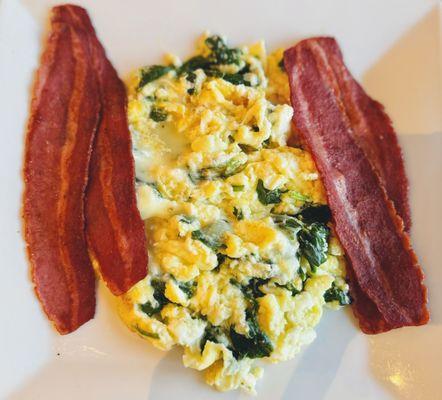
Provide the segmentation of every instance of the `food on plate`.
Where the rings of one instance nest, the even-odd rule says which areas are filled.
[[[99,43],[85,10],[77,6],[66,5],[53,8],[50,33],[35,84],[27,135],[24,166],[25,188],[23,200],[23,214],[27,247],[36,293],[48,317],[61,334],[70,333],[93,317],[95,308],[95,278],[88,252],[92,250],[94,260],[112,291],[120,295],[147,274],[147,255],[144,228],[138,212],[133,185],[134,173],[130,134],[127,126],[125,89]],[[87,225],[89,248],[85,236],[85,223]]]
[[[353,308],[362,330],[367,333],[377,333],[404,326],[426,324],[430,318],[427,308],[427,291],[423,283],[423,274],[411,245],[409,236],[406,230],[410,225],[409,210],[406,192],[407,186],[400,150],[390,121],[379,104],[370,99],[353,79],[343,63],[342,56],[336,41],[331,38],[310,38],[285,51],[285,68],[290,79],[291,97],[296,128],[311,151],[325,186],[337,233],[345,249],[349,261],[348,270],[352,282]]]
[[[282,50],[268,56],[262,42],[240,48],[230,48],[220,36],[204,36],[200,41],[195,55],[183,63],[173,55],[167,56],[166,65],[156,65],[136,70],[129,84],[128,116],[134,144],[138,205],[146,225],[150,258],[148,275],[119,299],[121,316],[129,328],[161,349],[168,350],[176,344],[184,348],[183,362],[185,366],[204,371],[206,382],[222,391],[241,387],[251,392],[262,372],[256,361],[261,358],[276,362],[290,359],[315,337],[314,327],[318,324],[325,306],[338,308],[350,302],[345,275],[344,253],[334,233],[322,183],[310,154],[302,149],[286,147],[293,111],[287,102],[288,81],[281,64]],[[280,102],[274,105],[268,97]]]
[[[99,90],[92,70],[91,55],[87,39],[78,32],[69,28],[64,21],[60,9],[55,8],[51,20],[51,31],[41,61],[34,88],[26,141],[24,168],[25,188],[23,202],[24,231],[35,290],[45,312],[60,333],[64,334],[74,330],[93,317],[95,308],[95,276],[89,259],[84,231],[84,194],[87,181],[89,160],[100,109]]]
[[[53,8],[50,33],[35,83],[25,150],[23,212],[26,242],[36,293],[49,319],[61,334],[70,333],[93,317],[95,308],[95,270],[116,297],[121,318],[131,330],[164,351],[181,345],[184,365],[204,372],[207,383],[222,391],[240,388],[253,393],[262,371],[259,358],[275,363],[293,358],[305,344],[311,343],[325,307],[336,309],[351,303],[363,332],[377,333],[404,326],[426,324],[429,318],[423,275],[410,243],[408,232],[411,224],[405,170],[396,135],[381,105],[369,97],[347,71],[337,44],[333,38],[310,38],[287,50],[280,49],[267,56],[263,41],[239,48],[229,47],[224,37],[206,34],[200,39],[195,54],[184,62],[174,55],[167,55],[165,64],[145,67],[135,71],[128,83],[128,94],[99,41],[86,11],[78,6],[66,5]]]
[[[144,226],[137,208],[134,183],[135,179],[131,137],[128,127],[126,110],[127,100],[125,87],[108,59],[102,46],[98,40],[90,20],[85,10],[78,7],[62,7],[71,26],[87,35],[91,48],[94,66],[102,100],[100,118],[91,158],[88,185],[86,195],[86,231],[90,253],[93,260],[98,266],[101,276],[113,294],[119,295],[125,292],[146,275],[148,261]]]

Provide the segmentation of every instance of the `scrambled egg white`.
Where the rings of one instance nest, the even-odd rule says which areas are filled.
[[[292,115],[287,78],[281,63],[282,50],[267,57],[263,42],[237,49],[228,47],[221,37],[205,35],[199,42],[196,55],[184,63],[174,56],[167,56],[167,66],[152,66],[136,71],[129,85],[128,116],[133,137],[136,168],[138,206],[145,223],[149,246],[149,275],[120,299],[120,315],[128,327],[164,351],[177,344],[184,348],[183,365],[204,371],[206,382],[220,390],[243,389],[252,392],[263,370],[255,364],[258,358],[276,362],[290,359],[315,337],[314,328],[319,321],[325,304],[336,308],[349,302],[345,280],[345,264],[342,250],[332,231],[324,191],[310,154],[301,149],[286,147]]]

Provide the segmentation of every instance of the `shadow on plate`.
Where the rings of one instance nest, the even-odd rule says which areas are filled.
[[[442,131],[442,98],[441,39],[439,32],[440,6],[435,6],[430,12],[407,32],[364,74],[362,83],[365,89],[384,105],[396,128],[401,134],[432,133]]]
[[[414,246],[426,276],[425,282],[428,288],[431,320],[428,325],[416,328],[404,328],[379,335],[368,337],[369,359],[371,371],[376,379],[397,399],[418,400],[435,399],[435,393],[440,393],[442,381],[442,370],[440,365],[442,358],[442,291],[442,271],[440,267],[440,224],[442,220],[440,201],[442,194],[442,133],[430,135],[408,135],[400,137],[410,181],[410,196],[413,219],[412,235]]]

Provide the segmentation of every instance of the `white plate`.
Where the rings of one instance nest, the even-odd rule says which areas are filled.
[[[266,367],[265,377],[258,385],[259,399],[431,399],[441,398],[442,376],[442,271],[440,267],[442,174],[441,80],[438,62],[440,55],[438,2],[429,0],[351,1],[340,0],[306,1],[242,1],[238,0],[144,1],[95,0],[78,2],[87,6],[100,37],[121,76],[140,65],[157,62],[164,51],[172,51],[185,56],[192,48],[194,39],[206,29],[225,34],[235,43],[246,43],[263,37],[271,48],[286,46],[305,36],[330,33],[338,38],[349,66],[370,93],[385,104],[400,134],[412,134],[401,137],[410,178],[414,245],[427,275],[432,321],[425,327],[407,328],[376,336],[364,336],[356,327],[350,312],[327,312],[319,327],[317,340],[293,361]],[[72,334],[61,338],[51,329],[33,295],[24,254],[19,214],[22,185],[20,174],[24,132],[32,73],[37,64],[48,8],[53,1],[25,1],[1,0],[0,5],[0,118],[2,143],[0,147],[0,214],[0,253],[2,262],[0,314],[0,397],[12,399],[132,399],[222,399],[245,398],[241,393],[220,394],[205,386],[197,372],[182,367],[179,352],[162,353],[126,330],[113,311],[112,302],[105,289],[101,286],[96,319]]]

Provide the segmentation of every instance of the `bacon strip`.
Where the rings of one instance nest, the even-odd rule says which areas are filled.
[[[410,211],[408,199],[408,181],[405,171],[402,153],[391,120],[385,112],[382,105],[368,96],[360,85],[352,76],[344,63],[341,51],[335,40],[321,40],[320,46],[321,56],[327,59],[328,68],[332,69],[335,80],[332,84],[337,97],[341,97],[345,112],[352,126],[352,132],[358,144],[364,151],[379,175],[382,183],[386,190],[388,196],[393,202],[398,213],[403,219],[406,231],[410,230],[411,222]]]
[[[33,97],[26,140],[24,171],[25,188],[23,200],[23,212],[25,236],[35,290],[46,314],[62,335],[71,332],[93,317],[95,309],[95,277],[88,255],[84,227],[84,208],[83,203],[92,144],[98,121],[100,107],[97,83],[93,72],[87,38],[72,29],[60,19],[59,11],[55,9],[52,14],[50,35],[41,62],[33,92]]]
[[[95,141],[91,162],[86,201],[86,221],[87,237],[90,250],[100,269],[101,275],[109,288],[116,296],[124,293],[146,276],[148,260],[144,224],[140,216],[136,203],[134,166],[131,137],[128,127],[126,111],[127,101],[124,84],[107,58],[104,50],[97,38],[91,22],[85,10],[76,6],[62,6],[66,18],[75,28],[83,30],[89,37],[102,100],[101,119]]]
[[[372,114],[355,102],[349,105],[355,97],[347,92],[352,88],[349,84],[343,85],[342,68],[334,68],[337,45],[333,38],[315,38],[305,40],[284,52],[285,67],[289,77],[295,125],[310,149],[323,179],[338,235],[350,261],[349,271],[355,300],[353,309],[363,331],[367,333],[377,333],[404,326],[426,324],[429,318],[427,307],[427,291],[423,283],[423,274],[411,246],[409,236],[404,230],[404,224],[382,184],[381,180],[367,155],[362,148],[360,136],[361,129],[356,116],[368,126],[375,126]],[[396,151],[393,147],[393,158]]]

